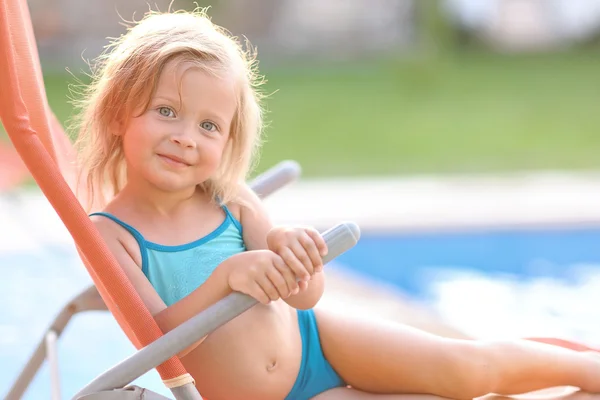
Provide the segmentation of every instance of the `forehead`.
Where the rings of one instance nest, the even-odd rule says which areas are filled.
[[[220,108],[232,116],[237,103],[236,81],[231,73],[220,71],[216,73],[191,61],[171,60],[164,67],[159,77],[154,97],[167,97],[182,103],[178,105],[184,107],[201,108],[211,104],[213,108]]]

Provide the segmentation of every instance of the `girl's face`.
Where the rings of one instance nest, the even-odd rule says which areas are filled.
[[[172,61],[166,64],[160,76],[156,90],[150,101],[149,107],[138,116],[130,119],[124,131],[123,143],[129,181],[142,179],[151,185],[163,191],[180,191],[190,189],[212,177],[220,164],[225,147],[229,139],[230,128],[236,109],[236,93],[233,79],[218,78],[188,63],[177,63]]]

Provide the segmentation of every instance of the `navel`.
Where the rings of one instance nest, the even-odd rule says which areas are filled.
[[[272,372],[277,368],[278,364],[276,359],[274,359],[268,364],[266,369],[268,373],[269,372]]]

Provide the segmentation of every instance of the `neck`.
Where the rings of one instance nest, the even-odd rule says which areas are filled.
[[[128,179],[128,182],[120,194],[128,197],[139,211],[148,211],[152,213],[165,216],[174,214],[187,206],[193,199],[197,198],[198,191],[197,187],[191,187],[181,191],[173,192],[165,191],[158,188],[141,179]]]

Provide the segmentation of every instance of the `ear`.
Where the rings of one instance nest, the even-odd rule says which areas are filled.
[[[111,124],[110,129],[111,133],[115,136],[122,136],[124,135],[126,126],[122,119],[123,118],[116,118]]]

